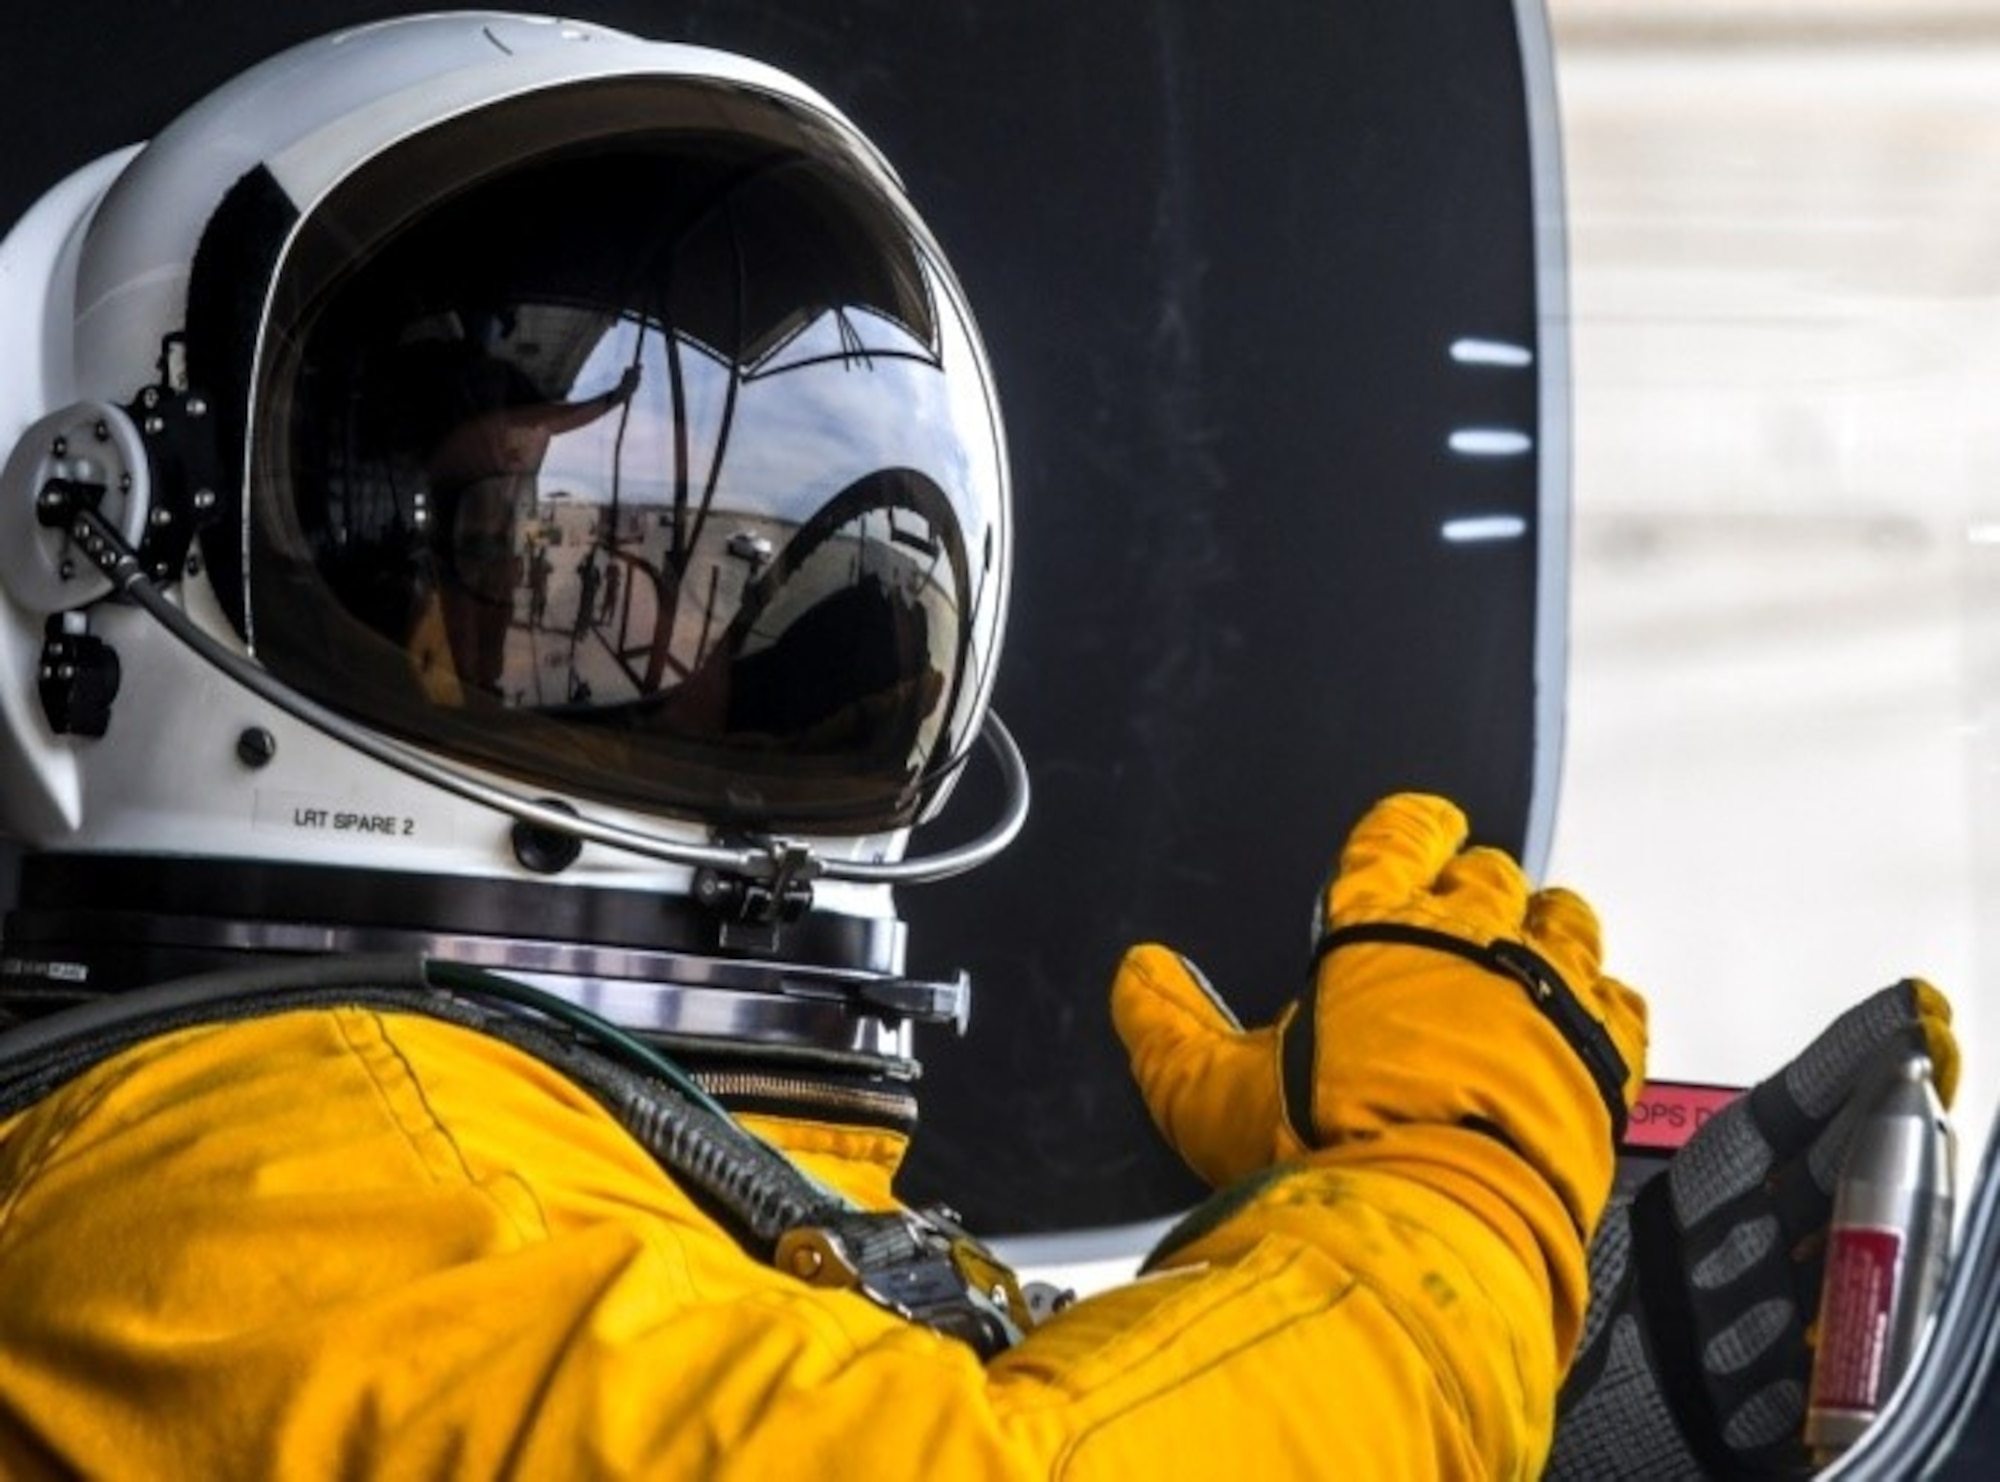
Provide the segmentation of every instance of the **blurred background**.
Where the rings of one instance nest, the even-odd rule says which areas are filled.
[[[1957,1121],[1967,1162],[1982,1149],[2000,1088],[2000,1007],[1995,1007],[1996,593],[2000,498],[2000,8],[1977,0],[1551,1],[1567,195],[1574,424],[1570,652],[1566,737],[1550,872],[1583,885],[1608,922],[1615,964],[1652,995],[1656,1072],[1740,1084],[1766,1072],[1843,1001],[1909,972],[1929,975],[1952,995],[1967,1062]]]

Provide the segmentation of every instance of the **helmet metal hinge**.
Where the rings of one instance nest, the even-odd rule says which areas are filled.
[[[694,900],[721,916],[722,945],[760,950],[775,949],[777,929],[800,920],[813,905],[812,879],[820,872],[820,864],[807,847],[792,841],[760,840],[768,870],[736,872],[707,867],[697,870],[693,888]]]
[[[107,491],[103,484],[56,477],[45,480],[36,498],[36,519],[42,526],[67,530],[75,548],[112,581],[115,589],[123,590],[129,578],[138,572],[137,555],[112,523],[105,518],[100,508]]]

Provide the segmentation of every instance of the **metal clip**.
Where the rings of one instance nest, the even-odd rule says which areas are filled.
[[[778,1237],[773,1264],[812,1285],[852,1291],[902,1317],[964,1341],[987,1359],[1018,1343],[1031,1314],[1031,1305],[1012,1272],[956,1227],[917,1212],[856,1212],[831,1224],[794,1227]]]
[[[719,932],[720,944],[731,949],[768,952],[777,950],[779,929],[800,920],[811,908],[814,894],[812,882],[822,865],[806,846],[790,841],[762,841],[769,872],[740,873],[705,867],[697,871],[693,884],[693,899],[722,916]]]

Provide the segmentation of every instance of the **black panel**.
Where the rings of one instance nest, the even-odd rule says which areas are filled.
[[[1932,1476],[1939,1482],[1988,1482],[2000,1473],[2000,1370],[1977,1398],[1954,1445],[1931,1460]]]
[[[1039,791],[1029,830],[1004,860],[964,879],[907,893],[917,971],[972,968],[978,992],[969,1041],[926,1045],[926,1120],[908,1192],[943,1197],[994,1233],[1123,1221],[1167,1213],[1196,1192],[1144,1120],[1102,1004],[1120,948],[1142,936],[1174,940],[1256,1019],[1297,988],[1307,957],[1310,895],[1340,834],[1374,795],[1413,785],[1459,797],[1490,841],[1520,847],[1532,776],[1533,539],[1454,547],[1438,540],[1440,520],[1463,514],[1534,514],[1534,459],[1462,460],[1445,452],[1453,426],[1536,426],[1531,374],[1453,366],[1447,347],[1464,334],[1532,344],[1535,312],[1523,98],[1509,0],[1311,0],[1236,8],[1186,0],[1014,0],[1006,5],[808,0],[716,5],[602,1],[590,15],[639,32],[744,50],[798,73],[840,103],[896,162],[964,278],[996,362],[1016,463],[1020,564],[998,706],[1022,740]],[[1,95],[0,217],[10,220],[62,171],[141,136],[246,64],[335,25],[429,6],[238,2],[202,9],[42,5]],[[943,828],[973,827],[991,782],[973,775]]]

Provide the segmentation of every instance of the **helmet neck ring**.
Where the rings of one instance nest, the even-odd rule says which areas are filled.
[[[627,1030],[697,1053],[915,1076],[911,1037],[918,1023],[964,1023],[970,996],[966,979],[927,983],[901,975],[904,928],[899,920],[812,913],[774,931],[770,954],[742,955],[723,941],[728,925],[690,901],[640,892],[261,862],[45,853],[23,860],[18,908],[7,917],[0,1005],[18,1018],[187,975],[306,955],[404,953],[505,973],[586,1008]]]

